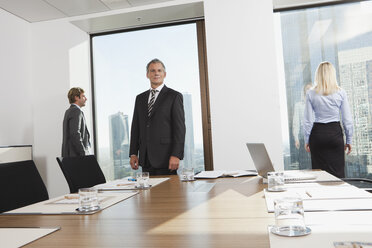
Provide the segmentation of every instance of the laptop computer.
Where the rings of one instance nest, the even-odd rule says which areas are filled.
[[[267,172],[274,171],[275,171],[264,144],[262,143],[246,143],[248,149],[254,163],[256,169],[259,175],[264,178],[267,178]],[[311,180],[316,179],[316,175],[299,171],[284,171],[284,175],[285,181],[290,181]]]

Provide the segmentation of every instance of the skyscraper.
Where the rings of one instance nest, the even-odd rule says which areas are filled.
[[[183,93],[184,106],[185,116],[186,134],[185,139],[184,155],[183,164],[186,167],[195,167],[194,156],[195,151],[194,150],[194,136],[193,121],[192,102],[192,98],[191,94],[187,93]]]
[[[362,47],[364,48],[351,49],[339,52],[339,63],[340,83],[347,93],[354,122],[353,148],[355,156],[366,157],[365,166],[367,166],[367,172],[372,174],[372,155],[371,151],[372,145],[372,137],[370,137],[370,126],[372,125],[371,118],[370,99],[368,87],[368,77],[371,72],[369,71],[367,66],[372,60],[372,47]]]

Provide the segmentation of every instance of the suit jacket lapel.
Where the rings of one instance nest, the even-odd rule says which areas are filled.
[[[158,107],[161,103],[167,94],[169,89],[164,85],[157,98],[156,99],[155,103],[154,104],[153,108],[149,117],[150,119],[153,116],[156,111]]]

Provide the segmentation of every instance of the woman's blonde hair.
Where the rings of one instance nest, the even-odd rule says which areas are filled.
[[[336,71],[333,65],[329,62],[325,61],[325,62],[320,63],[316,71],[315,78],[315,83],[316,85],[314,89],[316,93],[324,95],[329,95],[339,90],[340,89],[337,83],[336,72]]]

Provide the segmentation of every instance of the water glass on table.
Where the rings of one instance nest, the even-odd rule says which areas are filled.
[[[268,182],[268,186],[267,190],[269,191],[278,192],[285,191],[284,182],[285,184],[284,177],[284,173],[282,172],[268,172],[267,175]]]
[[[99,208],[98,193],[97,189],[93,188],[82,188],[80,189],[79,190],[79,206],[78,211],[82,212],[86,212],[98,210]]]
[[[271,232],[278,235],[283,236],[301,236],[306,235],[311,233],[311,229],[305,225],[304,214],[303,202],[301,197],[297,196],[286,196],[279,199],[274,199],[275,221],[275,226],[271,227]]]
[[[149,172],[137,172],[136,177],[136,188],[142,189],[146,189],[150,187],[149,180]]]
[[[183,181],[192,181],[196,180],[194,178],[194,168],[182,168],[182,171],[180,176],[180,180]]]

